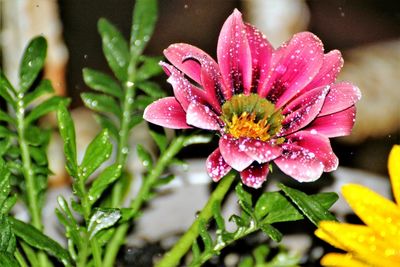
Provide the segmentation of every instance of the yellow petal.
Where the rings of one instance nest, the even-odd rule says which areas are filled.
[[[391,181],[392,186],[392,190],[397,204],[400,205],[400,145],[394,145],[389,155],[388,164],[389,173]]]
[[[321,265],[324,266],[346,267],[369,267],[370,265],[364,263],[354,258],[353,255],[349,254],[331,253],[329,253],[324,256],[321,260]]]
[[[352,253],[357,258],[364,262],[367,262],[377,266],[400,266],[400,249],[399,245],[395,246],[392,246],[379,236],[375,234],[373,230],[366,226],[360,225],[356,225],[331,221],[327,221],[319,223],[319,228],[324,231],[342,247],[347,251]]]
[[[400,238],[400,208],[394,203],[390,201],[369,189],[363,186],[355,184],[350,184],[342,187],[342,192],[345,198],[355,213],[370,227],[378,234],[385,238],[389,238],[388,241],[392,240],[397,243]]]
[[[335,247],[342,250],[346,250],[346,249],[341,243],[337,242],[335,238],[328,234],[328,232],[324,231],[323,228],[318,228],[314,233],[317,237],[321,239]],[[323,223],[325,222],[320,222],[320,224]]]

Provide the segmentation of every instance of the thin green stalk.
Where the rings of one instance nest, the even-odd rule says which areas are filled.
[[[199,225],[200,221],[207,221],[211,218],[212,214],[212,208],[215,203],[223,200],[231,185],[237,173],[231,172],[220,181],[216,189],[214,190],[205,206],[191,226],[188,230],[180,239],[169,252],[167,252],[161,260],[157,263],[156,267],[173,267],[178,265],[181,259],[187,252],[195,241],[199,234]]]
[[[14,255],[20,267],[28,267],[27,262],[26,263],[25,259],[19,250],[20,249],[16,249],[16,252],[15,250]]]
[[[149,194],[152,187],[156,181],[162,174],[164,170],[168,164],[180,150],[184,147],[185,141],[185,136],[180,136],[174,139],[166,151],[161,156],[157,162],[155,167],[151,171],[148,176],[143,179],[143,182],[137,196],[133,200],[130,205],[133,215],[137,214],[143,204],[147,199],[148,194]],[[106,248],[106,252],[103,263],[103,267],[109,267],[113,266],[115,259],[121,245],[123,244],[129,227],[129,223],[124,223],[118,227],[113,237],[108,244]]]
[[[94,266],[99,267],[102,265],[101,256],[101,250],[96,237],[94,237],[90,240],[90,244],[93,257],[94,262]]]

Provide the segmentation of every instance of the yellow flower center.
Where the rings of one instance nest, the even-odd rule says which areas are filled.
[[[263,98],[261,98],[256,94],[245,95],[240,93],[239,95],[235,95],[222,105],[222,119],[225,123],[225,132],[230,134],[236,138],[244,137],[258,139],[264,141],[268,140],[281,130],[281,124],[283,117],[280,110],[275,110],[275,105]]]

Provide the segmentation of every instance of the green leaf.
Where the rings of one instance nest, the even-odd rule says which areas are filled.
[[[163,72],[161,67],[159,64],[159,60],[160,62],[161,58],[157,58],[147,57],[142,56],[143,60],[143,63],[138,70],[136,74],[136,80],[138,81],[142,81],[146,80]]]
[[[166,149],[168,145],[168,141],[167,137],[163,134],[158,133],[150,130],[150,132],[149,130],[150,135],[157,145],[161,153],[163,153]]]
[[[321,193],[315,194],[310,196],[314,201],[320,203],[321,206],[326,209],[329,209],[339,198],[338,194],[334,192],[323,192]]]
[[[121,212],[117,209],[97,209],[90,219],[89,223],[88,230],[90,234],[90,239],[92,239],[98,232],[102,230],[110,227],[114,225],[121,217]]]
[[[114,234],[115,232],[115,228],[112,228],[108,229],[104,229],[104,230],[97,233],[97,239],[96,239],[99,245],[102,246],[106,245]]]
[[[271,224],[277,222],[294,221],[299,220],[304,218],[293,205],[282,195],[278,192],[266,192],[259,198],[255,206],[255,214],[257,219],[265,223]]]
[[[250,193],[246,192],[243,188],[242,183],[238,183],[236,187],[235,186],[235,191],[237,196],[239,200],[251,207],[252,205],[252,197]]]
[[[268,246],[264,244],[262,244],[253,250],[253,253],[252,253],[256,263],[256,265],[261,265],[261,264],[265,263],[267,257],[270,252],[270,250]]]
[[[81,178],[85,180],[104,162],[110,157],[112,150],[112,144],[109,139],[109,134],[107,129],[104,129],[94,138],[88,146],[86,150],[80,166],[79,167],[79,174]]]
[[[137,145],[137,150],[138,156],[141,161],[142,165],[148,169],[149,170],[152,168],[153,162],[152,158],[149,152],[140,144]]]
[[[175,175],[171,175],[173,174],[166,176],[167,177],[162,177],[156,180],[154,184],[152,185],[155,187],[157,187],[165,185],[171,182],[175,177]]]
[[[38,258],[35,251],[26,243],[22,241],[19,241],[19,243],[21,246],[25,255],[29,262],[31,266],[39,266],[39,263]]]
[[[8,114],[2,110],[0,110],[0,121],[4,121],[12,124],[15,125],[16,123],[15,119],[13,118]]]
[[[38,165],[47,165],[48,162],[47,157],[46,151],[44,151],[40,148],[34,147],[30,147],[29,150],[31,156]]]
[[[57,110],[60,103],[65,103],[66,106],[69,101],[69,100],[63,97],[59,96],[54,96],[46,100],[37,106],[26,116],[25,120],[25,124],[28,125],[34,121],[47,114],[50,112]]]
[[[104,129],[108,129],[109,132],[112,137],[116,140],[118,140],[119,136],[117,127],[111,119],[104,115],[100,114],[95,114],[95,119],[98,124]]]
[[[131,129],[143,121],[143,117],[141,116],[135,116],[133,114],[129,123],[129,129]]]
[[[16,106],[16,101],[14,93],[15,93],[15,90],[4,74],[2,70],[0,68],[0,95],[7,103],[11,104],[14,108],[15,109],[17,105]]]
[[[335,216],[333,215],[319,203],[310,196],[300,191],[286,186],[282,184],[278,184],[278,187],[283,190],[283,191],[297,206],[310,220],[312,222],[317,226],[321,220],[336,220]]]
[[[87,107],[97,112],[106,113],[110,113],[110,112],[116,116],[117,118],[121,117],[121,110],[118,104],[114,98],[110,96],[106,95],[91,93],[83,93],[82,92],[81,97],[86,107]]]
[[[53,130],[40,128],[33,125],[30,125],[25,132],[24,136],[29,145],[34,146],[42,146],[46,147],[50,140],[52,132],[52,131]]]
[[[0,126],[0,139],[4,139],[6,137],[10,137],[14,135],[14,133],[8,129],[8,128],[1,125]]]
[[[103,52],[110,67],[118,79],[123,82],[127,80],[127,70],[130,56],[129,51],[128,45],[126,41],[120,32],[109,22],[103,18],[98,21],[98,30],[102,38],[102,42]]]
[[[14,252],[16,248],[16,239],[13,233],[10,225],[8,219],[8,217],[2,214],[0,214],[0,252],[3,252],[14,253]]]
[[[106,74],[99,71],[93,70],[88,68],[84,68],[83,71],[83,75],[84,81],[87,85],[93,89],[103,93],[105,93],[118,98],[119,99],[123,99],[123,92],[121,87],[120,86],[113,78]]]
[[[8,214],[13,207],[16,203],[18,199],[17,196],[18,195],[13,195],[9,197],[8,197],[3,203],[0,207],[0,213],[4,214]]]
[[[155,25],[157,17],[157,0],[137,0],[135,4],[133,16],[133,20],[131,32],[130,47],[131,52],[132,56],[136,61],[139,56],[143,51],[149,40],[154,30]]]
[[[28,224],[16,219],[12,217],[9,217],[9,221],[13,231],[15,235],[25,241],[29,245],[38,249],[46,251],[49,254],[55,257],[59,260],[65,265],[72,265],[71,262],[68,251],[61,247],[58,243],[42,233],[34,227]]]
[[[89,190],[88,195],[89,201],[91,205],[95,203],[101,196],[103,192],[109,185],[115,181],[121,176],[122,167],[123,166],[114,164],[110,166],[103,170],[101,174],[95,179],[92,185]]]
[[[17,261],[12,254],[8,252],[0,251],[0,266],[14,267],[18,267],[20,266]]]
[[[3,159],[0,156],[0,207],[2,206],[4,202],[7,198],[11,190],[10,181],[10,172],[9,172],[5,163]]]
[[[31,92],[25,95],[23,99],[25,107],[26,107],[33,101],[46,94],[49,94],[54,92],[54,90],[52,86],[51,81],[47,80],[42,80],[36,88]]]
[[[200,220],[199,223],[199,234],[204,244],[204,250],[207,251],[211,251],[213,246],[213,241],[210,235],[207,230],[207,226],[205,221],[204,220]]]
[[[253,267],[255,266],[254,264],[254,260],[249,256],[247,256],[243,258],[240,262],[238,267]]]
[[[141,81],[137,83],[137,87],[142,91],[155,99],[156,99],[167,96],[166,95],[166,94],[157,83],[149,81]]]
[[[39,73],[44,66],[47,48],[47,43],[45,37],[40,36],[31,40],[24,52],[21,62],[20,67],[19,73],[20,81],[20,90],[23,92],[27,91],[31,86],[37,77]]]
[[[78,174],[77,154],[76,147],[75,127],[71,116],[66,107],[64,103],[61,103],[58,108],[57,114],[58,124],[59,130],[64,143],[64,152],[66,159],[66,168],[68,172],[71,176],[76,178]]]
[[[221,209],[221,203],[218,201],[213,204],[212,209],[213,216],[217,224],[218,229],[224,231],[225,231],[225,222],[223,216],[222,218]]]
[[[281,232],[274,227],[268,224],[262,224],[260,227],[262,231],[266,234],[273,240],[277,242],[280,242],[283,236]]]
[[[153,102],[154,102],[155,99],[152,97],[144,95],[138,95],[140,96],[136,97],[135,102],[133,104],[134,109],[137,110],[144,110],[147,106]]]

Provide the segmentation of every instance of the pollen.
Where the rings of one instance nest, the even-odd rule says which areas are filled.
[[[261,140],[262,141],[267,141],[275,136],[281,129],[281,124],[283,117],[280,110],[275,110],[274,104],[256,94],[245,95],[240,93],[239,95],[235,95],[222,106],[223,113],[221,118],[225,123],[225,132],[230,134],[235,138],[239,138],[243,137]],[[281,141],[279,137],[277,141]]]
[[[245,137],[257,139],[264,141],[270,140],[269,130],[270,126],[266,117],[256,122],[256,116],[255,112],[251,113],[243,112],[239,117],[235,113],[229,122],[227,122],[226,129],[232,136],[236,138]]]

